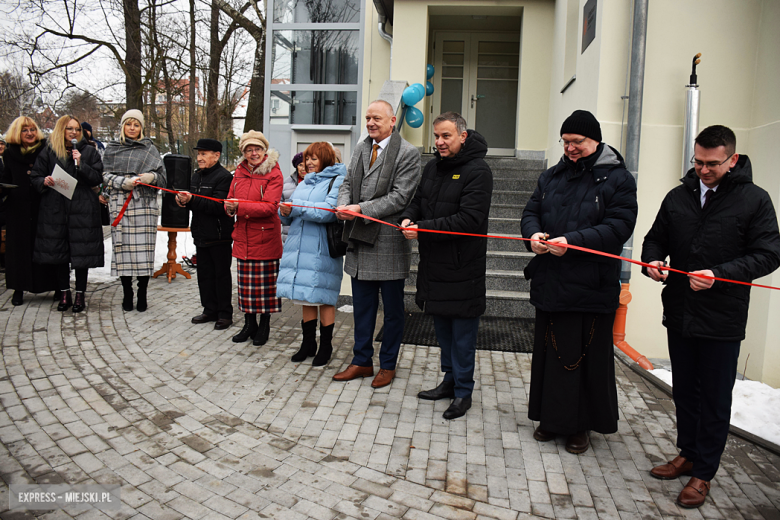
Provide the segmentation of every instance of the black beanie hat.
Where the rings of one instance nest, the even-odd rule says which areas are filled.
[[[560,135],[567,134],[576,134],[593,139],[598,142],[602,142],[602,135],[599,123],[590,111],[582,110],[575,110],[563,123],[560,131]]]

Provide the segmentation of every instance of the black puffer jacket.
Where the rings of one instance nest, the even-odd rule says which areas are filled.
[[[198,197],[193,196],[186,206],[192,210],[191,230],[194,242],[197,247],[206,247],[218,244],[232,243],[232,235],[234,224],[234,218],[227,215],[223,204]],[[222,199],[227,197],[233,177],[221,164],[218,163],[209,168],[196,170],[191,181],[191,193]]]
[[[47,145],[40,153],[32,170],[31,181],[34,187],[42,194],[33,257],[34,263],[58,265],[70,262],[72,269],[102,267],[104,263],[104,252],[99,197],[92,188],[100,185],[103,181],[103,165],[98,151],[83,139],[76,145],[82,156],[78,169],[70,156],[65,163],[60,162],[52,149]],[[53,189],[44,185],[44,179],[52,174],[57,164],[78,181],[71,201]]]
[[[441,158],[439,154],[425,166],[420,183],[411,204],[402,214],[399,223],[408,218],[420,228],[478,234],[487,234],[489,213],[493,186],[492,173],[484,158],[488,149],[485,139],[475,131],[469,129],[467,138],[460,152],[454,157]],[[418,236],[420,258],[418,269],[416,302],[427,314],[461,318],[473,318],[484,314],[486,306],[486,287],[485,283],[487,238],[439,234],[420,232]]]
[[[689,272],[710,269],[716,277],[748,282],[771,273],[780,265],[780,237],[776,215],[770,196],[752,182],[752,169],[748,156],[741,155],[735,167],[724,177],[706,209],[701,208],[699,178],[692,168],[682,180],[682,184],[669,192],[663,202],[654,223],[644,240],[642,251],[642,261],[647,262],[669,258],[671,267]],[[662,296],[664,310],[663,325],[686,337],[733,341],[744,340],[749,305],[750,287],[718,281],[708,290],[692,291],[687,276],[670,272]]]
[[[527,238],[538,232],[545,232],[552,238],[564,236],[569,244],[620,255],[623,245],[632,234],[637,216],[636,181],[627,170],[620,153],[602,142],[593,154],[574,163],[564,156],[559,163],[540,175],[537,187],[525,208],[522,219],[522,235]],[[525,277],[531,280],[531,303],[539,309],[548,312],[613,312],[618,308],[620,261],[571,249],[559,258],[549,253],[536,256],[525,269]],[[531,250],[530,242],[526,242],[527,250]]]

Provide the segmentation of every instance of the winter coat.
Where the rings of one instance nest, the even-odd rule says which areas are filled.
[[[281,201],[288,201],[297,187],[299,182],[299,177],[296,168],[289,176],[284,179],[283,195],[282,196]],[[289,225],[282,225],[282,240],[285,241],[287,237],[289,230]]]
[[[399,218],[399,225],[406,217],[420,228],[463,233],[487,234],[493,182],[491,169],[484,160],[487,150],[487,142],[478,132],[469,129],[467,138],[457,156],[443,158],[436,152],[436,158],[425,166],[420,184],[410,205]],[[487,238],[419,232],[418,239],[420,258],[418,266],[416,304],[427,314],[458,318],[473,318],[482,315],[486,308],[486,268]]]
[[[215,245],[231,243],[234,229],[234,218],[225,213],[224,203],[193,196],[186,205],[193,212],[190,227],[194,243],[198,247],[207,247]],[[220,163],[216,163],[213,167],[196,170],[192,177],[190,185],[192,194],[201,195],[221,199],[227,198],[233,181],[233,176]]]
[[[82,139],[76,145],[82,156],[78,169],[70,155],[64,163],[59,160],[53,150],[47,145],[40,153],[33,168],[31,179],[33,185],[42,195],[38,223],[38,230],[34,250],[33,261],[40,264],[57,265],[70,262],[72,269],[100,267],[104,266],[104,252],[99,197],[92,188],[99,186],[102,182],[103,165],[97,150]],[[52,174],[57,164],[73,177],[77,179],[77,184],[71,201],[55,190],[44,185],[44,179]]]
[[[780,239],[776,214],[770,196],[752,182],[752,168],[747,155],[740,155],[736,165],[721,181],[705,210],[701,208],[699,178],[692,168],[682,180],[682,184],[668,193],[642,246],[642,261],[647,262],[669,258],[671,267],[688,272],[710,269],[716,277],[748,282],[774,272],[780,264]],[[664,309],[663,324],[684,337],[711,339],[723,341],[740,341],[744,339],[751,287],[718,281],[709,289],[698,291],[691,290],[687,276],[669,272],[662,295]]]
[[[228,198],[236,198],[246,200],[266,201],[263,203],[239,203],[237,210],[233,235],[233,257],[243,260],[276,260],[282,256],[281,224],[278,212],[278,204],[281,198],[283,185],[283,177],[278,164],[279,153],[273,149],[268,152],[266,159],[251,173],[251,168],[246,161],[241,162],[236,169]]]
[[[104,172],[104,189],[109,199],[110,218],[112,222],[117,218],[128,197],[132,192],[132,197],[122,218],[117,225],[111,228],[112,240],[111,276],[151,276],[154,271],[154,262],[159,210],[157,199],[159,190],[145,186],[137,186],[128,191],[123,188],[124,182],[145,173],[152,173],[155,179],[149,184],[165,188],[167,181],[167,175],[159,152],[149,137],[138,140],[111,141],[103,154]]]
[[[547,233],[550,238],[565,237],[570,244],[619,255],[634,229],[638,210],[635,179],[628,171],[620,154],[610,146],[601,143],[593,154],[574,162],[564,156],[556,165],[541,174],[536,188],[524,210],[521,223],[522,235],[529,238],[537,232]],[[530,302],[538,309],[549,312],[578,312],[609,313],[618,308],[620,261],[571,249],[559,258],[549,253],[535,256],[525,270],[525,277],[531,280]],[[531,250],[530,242],[525,242],[527,249]]]
[[[398,218],[409,204],[419,183],[421,173],[419,152],[415,146],[402,139],[400,145],[400,149],[391,168],[383,168],[389,150],[383,151],[377,158],[373,166],[369,167],[372,150],[372,139],[368,138],[357,145],[352,155],[347,174],[340,190],[337,205],[360,204],[362,214],[396,224]],[[374,246],[352,242],[345,257],[344,269],[347,274],[360,280],[396,280],[408,278],[411,262],[411,245],[398,230],[390,226],[379,224],[379,233]],[[388,191],[383,194],[377,194],[376,190],[380,175],[391,175]],[[357,175],[358,165],[362,161],[364,175],[359,187],[360,197],[353,201],[353,186],[359,182]],[[354,226],[366,225],[367,220],[356,218]]]
[[[341,257],[332,259],[329,254],[325,224],[336,220],[335,213],[318,208],[335,209],[338,192],[346,173],[346,167],[340,163],[326,168],[321,172],[307,174],[294,192],[289,202],[310,208],[293,207],[289,216],[282,218],[282,223],[290,226],[281,261],[279,275],[277,281],[277,296],[300,301],[304,301],[317,305],[335,305],[339,295],[343,273]]]
[[[31,184],[31,174],[37,157],[47,144],[45,140],[34,150],[23,155],[20,144],[8,144],[3,155],[4,169],[0,182],[19,186],[15,188],[3,190],[2,196],[7,196],[4,206],[7,233],[6,238],[6,284],[9,289],[27,291],[38,293],[57,289],[56,277],[52,269],[33,264],[33,250],[36,237],[41,195]]]

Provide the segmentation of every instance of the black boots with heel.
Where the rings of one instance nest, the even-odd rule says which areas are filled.
[[[244,342],[250,339],[254,338],[255,334],[257,333],[258,327],[255,314],[250,314],[248,312],[245,316],[245,323],[241,331],[232,338],[232,342],[239,343]]]
[[[333,352],[332,345],[332,337],[334,328],[334,324],[326,326],[321,324],[320,329],[320,346],[313,360],[312,365],[317,367],[326,365],[329,361]]]
[[[316,335],[317,321],[316,319],[305,322],[301,321],[301,323],[303,334],[303,339],[299,351],[291,357],[291,361],[296,362],[304,361],[308,357],[316,356],[317,348]]]
[[[138,298],[136,307],[139,312],[143,312],[147,310],[147,291],[149,280],[149,276],[138,276],[138,289],[137,296]],[[131,291],[131,296],[130,298],[131,304],[130,306],[132,311],[132,288]]]
[[[269,337],[270,331],[270,313],[260,314],[260,320],[257,332],[254,336],[253,345],[258,346],[264,345],[267,341]]]
[[[133,297],[134,295],[132,285],[132,277],[128,276],[121,276],[120,279],[122,284],[123,292],[123,298],[122,307],[124,311],[132,311],[134,307],[133,302]]]

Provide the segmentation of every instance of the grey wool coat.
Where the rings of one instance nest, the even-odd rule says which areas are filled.
[[[359,204],[363,214],[395,225],[399,217],[411,202],[421,177],[421,157],[416,147],[402,139],[399,152],[392,171],[393,178],[385,195],[374,198],[379,174],[382,173],[382,166],[387,155],[387,149],[381,153],[371,168],[369,166],[373,140],[369,138],[359,143],[352,155],[346,176],[339,190],[337,205]],[[351,242],[345,258],[344,271],[349,275],[360,280],[369,280],[376,281],[404,279],[408,277],[411,263],[411,241],[405,239],[395,227],[381,225],[378,237],[374,246]],[[362,161],[364,174],[360,192],[360,200],[352,200],[352,187],[358,162]],[[357,218],[356,226],[368,221]]]

